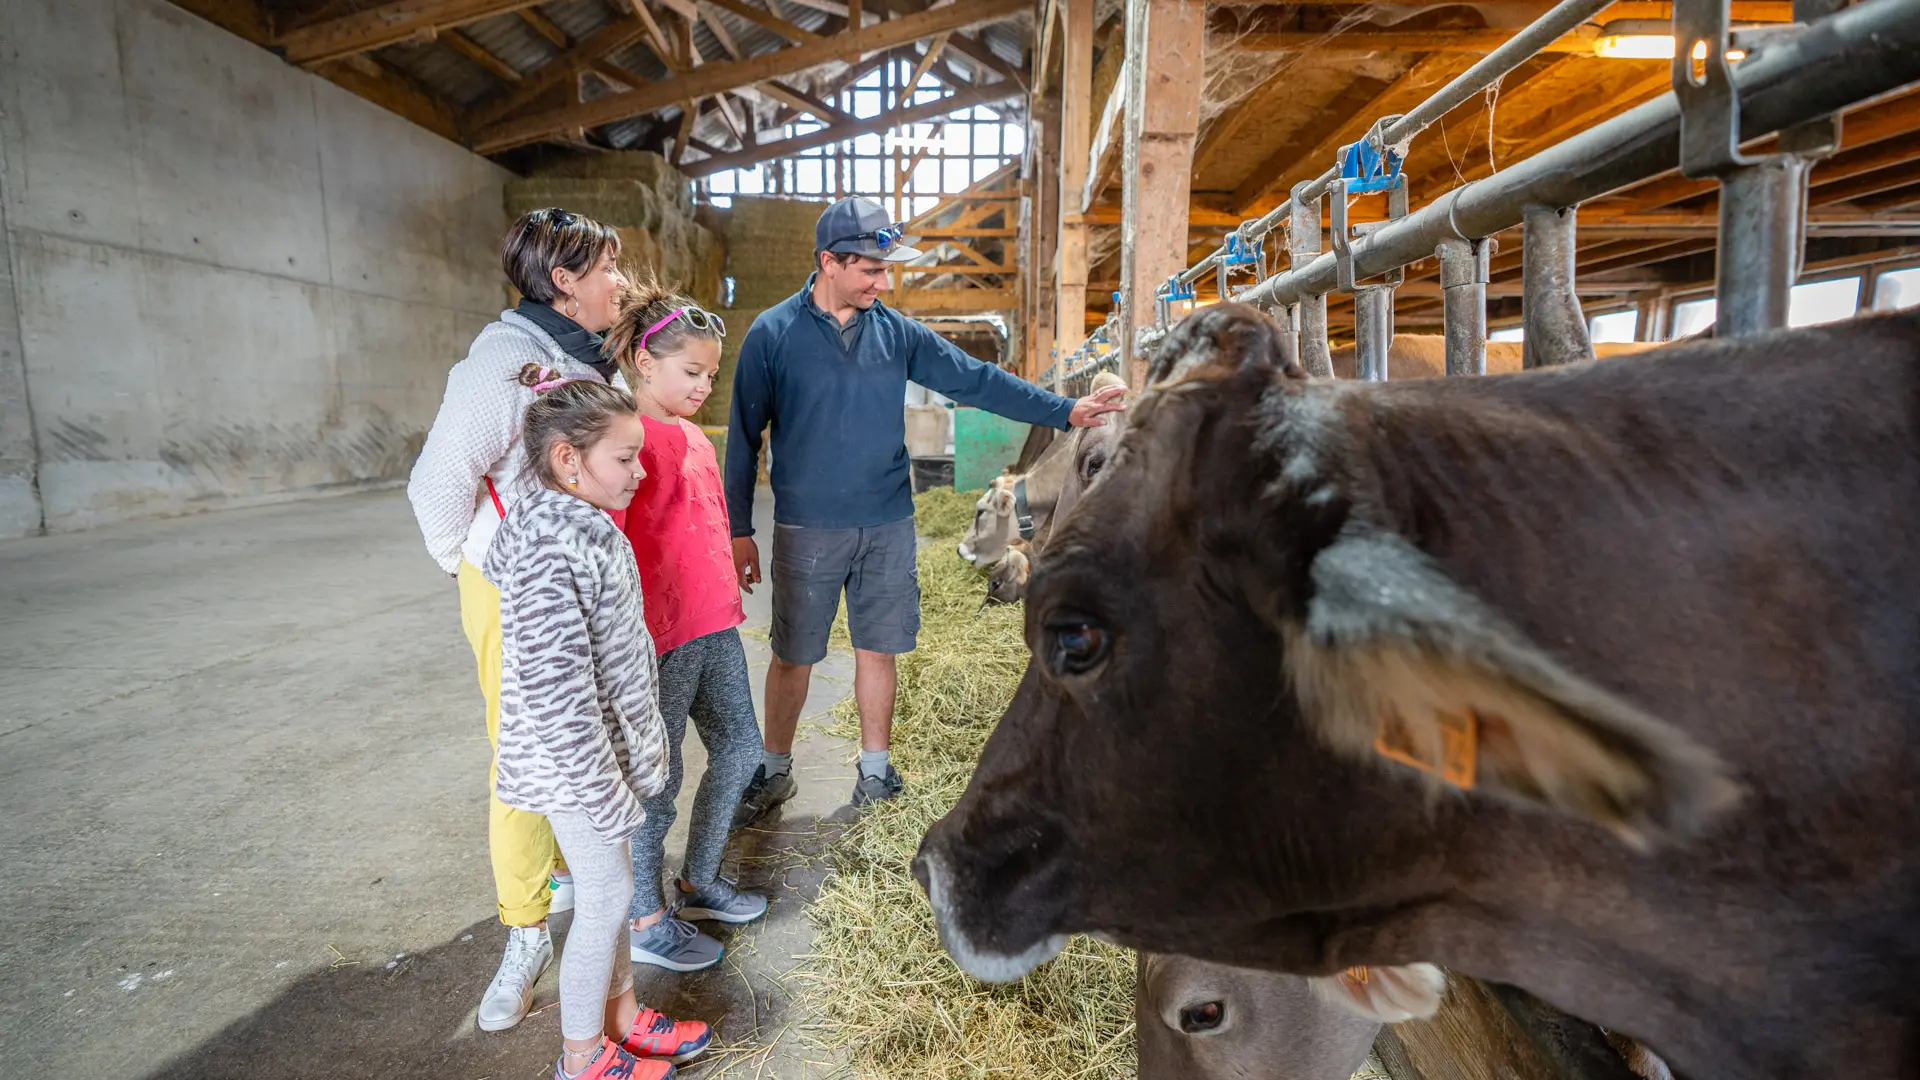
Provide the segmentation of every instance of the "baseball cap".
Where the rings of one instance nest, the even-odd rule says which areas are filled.
[[[823,212],[816,225],[816,250],[858,254],[890,262],[901,262],[917,257],[922,252],[901,242],[904,238],[880,203],[868,198],[848,197],[833,203]]]

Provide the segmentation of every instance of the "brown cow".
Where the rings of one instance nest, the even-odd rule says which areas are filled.
[[[1069,932],[1097,932],[1142,949],[1317,976],[1421,960],[1514,986],[1651,1047],[1683,1074],[1724,1080],[1788,1076],[1913,1077],[1920,1060],[1920,784],[1920,558],[1920,313],[1903,313],[1500,378],[1373,384],[1306,380],[1270,322],[1244,306],[1218,305],[1184,320],[1164,346],[1117,455],[1060,530],[1030,580],[1025,621],[1034,659],[957,807],[929,831],[916,862],[950,953],[972,974],[1006,980],[1049,958]],[[1453,783],[1386,760],[1375,745]]]
[[[1141,1080],[1221,1080],[1233,1077],[1260,1077],[1264,1080],[1346,1080],[1364,1063],[1382,1024],[1331,1000],[1315,989],[1311,980],[1299,976],[1233,967],[1184,957],[1141,954],[1136,995],[1136,1036]]]
[[[1389,346],[1387,372],[1389,380],[1400,380],[1439,377],[1446,375],[1444,337],[1439,335],[1395,334]],[[1486,373],[1491,375],[1522,371],[1522,342],[1489,340],[1486,344]],[[1593,344],[1595,355],[1600,358],[1637,353],[1666,346],[1666,342],[1604,342]],[[1357,375],[1356,351],[1352,344],[1330,350],[1333,374],[1340,379],[1355,379]]]

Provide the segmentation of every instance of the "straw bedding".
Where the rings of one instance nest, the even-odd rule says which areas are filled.
[[[908,866],[925,829],[959,799],[985,739],[1011,698],[1027,660],[1020,607],[997,607],[976,615],[985,582],[952,552],[971,515],[976,494],[937,488],[916,499],[919,532],[933,541],[919,555],[923,626],[916,651],[901,658],[892,756],[908,783],[904,795],[867,813],[832,844],[832,870],[810,912],[818,930],[815,949],[794,977],[805,980],[813,1039],[847,1063],[853,1076],[883,1078],[1105,1078],[1134,1076],[1133,1010],[1134,958],[1130,951],[1076,937],[1058,958],[1014,985],[991,986],[962,974],[940,947],[929,907]],[[849,700],[835,714],[834,734],[857,737],[856,715]]]

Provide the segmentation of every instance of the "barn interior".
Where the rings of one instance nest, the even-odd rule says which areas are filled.
[[[1528,368],[1591,356],[1595,346],[1818,324],[1920,305],[1920,78],[1899,55],[1920,15],[1913,0],[1722,0],[1730,71],[1773,63],[1764,131],[1721,118],[1744,157],[1791,156],[1786,186],[1729,197],[1723,175],[1679,160],[1712,121],[1674,106],[1677,7],[1663,0],[1330,0],[7,0],[0,14],[0,629],[0,802],[17,930],[0,948],[0,1075],[537,1077],[549,1073],[559,1026],[550,974],[527,1021],[510,1033],[477,1032],[472,1017],[504,935],[488,904],[483,731],[453,589],[423,555],[402,488],[440,407],[449,369],[516,295],[500,274],[500,237],[527,210],[561,206],[617,229],[626,273],[671,282],[731,324],[714,393],[695,418],[725,459],[735,362],[748,326],[808,282],[815,220],[833,199],[876,199],[924,254],[892,268],[881,300],[981,360],[1045,387],[1081,394],[1101,370],[1142,389],[1154,348],[1181,317],[1224,300],[1252,301],[1288,327],[1309,364],[1347,348],[1361,378],[1388,378],[1387,347],[1415,334],[1445,340],[1444,371],[1489,372],[1488,342],[1521,342]],[[686,1076],[1135,1076],[1132,954],[1084,941],[1026,995],[977,985],[940,956],[899,845],[941,807],[922,802],[893,826],[870,826],[843,795],[856,751],[850,646],[839,638],[817,674],[797,749],[804,795],[730,851],[729,870],[777,897],[767,923],[727,936],[727,962],[695,977],[641,972],[643,997],[716,1023],[717,1047]],[[1444,1015],[1383,1030],[1361,1074],[1396,1079],[1653,1080],[1615,1038],[1508,988],[1461,979]],[[965,713],[964,752],[920,747],[949,804],[1025,661],[1017,612],[974,610],[983,582],[946,564],[924,583],[940,652],[903,677],[903,695]],[[917,495],[965,518],[980,482],[1012,465],[1024,434],[918,386],[904,403]],[[1476,191],[1510,180],[1514,198],[1481,210],[1460,269],[1414,235]],[[759,702],[772,612],[766,593],[747,599],[746,645]],[[880,971],[856,957],[883,924],[908,964]],[[922,558],[951,561],[959,525],[926,521]],[[977,663],[992,672],[948,697],[940,681]],[[1526,218],[1553,183],[1582,195]],[[1808,25],[1845,16],[1865,29],[1823,36]],[[847,1002],[897,1021],[868,1027]],[[1806,90],[1797,63],[1834,88]],[[756,516],[772,514],[763,471]]]

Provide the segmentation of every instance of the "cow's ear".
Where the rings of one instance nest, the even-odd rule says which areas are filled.
[[[1673,727],[1565,666],[1445,574],[1429,557],[1395,534],[1350,524],[1313,558],[1303,620],[1283,621],[1287,667],[1307,721],[1339,749],[1386,759],[1430,773],[1457,787],[1530,803],[1600,824],[1637,847],[1696,832],[1739,795],[1718,757]]]
[[[1318,997],[1364,1018],[1387,1024],[1430,1018],[1438,1011],[1445,995],[1446,983],[1444,972],[1433,964],[1418,963],[1409,965],[1348,968],[1337,975],[1311,978],[1308,983]]]
[[[1291,335],[1282,333],[1275,322],[1253,307],[1225,302],[1194,313],[1175,325],[1156,350],[1148,373],[1148,384],[1156,386],[1193,378],[1222,377],[1245,368],[1278,369],[1305,377],[1298,367]]]
[[[1001,484],[997,483],[992,486],[990,497],[990,505],[996,515],[1005,515],[1012,514],[1014,510],[1014,495],[1010,484]]]

